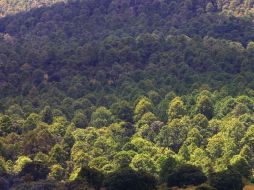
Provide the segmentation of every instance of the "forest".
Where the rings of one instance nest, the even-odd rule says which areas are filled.
[[[254,184],[254,0],[21,0],[0,0],[0,190],[168,190],[172,189],[205,190],[243,190],[245,186]]]

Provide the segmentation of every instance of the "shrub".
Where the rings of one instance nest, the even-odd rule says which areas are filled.
[[[102,186],[103,180],[103,174],[97,170],[92,168],[90,168],[86,166],[82,167],[78,174],[77,179],[78,180],[82,180],[82,179],[86,180],[88,184],[96,188],[100,188]]]
[[[181,187],[187,185],[199,185],[203,183],[207,180],[207,177],[205,175],[198,167],[190,165],[181,165],[183,166],[179,166],[172,174],[168,176],[167,183],[168,186],[170,187],[177,186]]]
[[[242,190],[244,186],[242,181],[242,177],[240,173],[239,173],[234,170],[230,169],[228,170],[216,173],[211,174],[210,178],[209,176],[209,181],[210,185],[214,187],[219,190],[230,190],[228,189],[237,190]]]
[[[108,190],[155,190],[156,188],[156,182],[155,178],[151,176],[144,173],[142,173],[136,172],[128,168],[127,168],[120,170],[111,174],[108,176],[107,177],[105,181],[105,186],[106,186]]]
[[[174,172],[177,165],[177,164],[176,160],[172,157],[168,157],[167,159],[162,162],[161,166],[160,175],[159,173],[160,177],[160,181],[163,182],[167,182],[168,176],[172,174]]]
[[[40,162],[39,162],[33,161],[35,162],[30,162],[25,164],[25,165],[21,171],[19,175],[20,176],[25,176],[29,175],[32,176],[33,180],[37,181],[38,180],[46,179],[48,174],[49,174],[50,170],[46,165]]]

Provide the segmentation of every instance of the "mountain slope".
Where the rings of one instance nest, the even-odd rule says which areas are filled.
[[[49,6],[59,2],[64,2],[64,0],[21,0],[23,1],[15,0],[1,0],[0,3],[0,17],[3,17],[11,14],[15,14],[21,12],[26,12],[34,8],[38,8],[44,6]]]
[[[19,8],[14,1],[5,1],[4,16],[0,20],[0,184],[18,189],[80,189],[92,187],[97,189],[103,186],[109,189],[155,190],[157,186],[182,187],[206,183],[218,189],[242,189],[242,177],[249,181],[253,178],[251,172],[254,167],[253,139],[254,89],[254,25],[252,19],[252,1],[178,0],[77,0],[65,2],[45,1],[47,6],[41,6],[44,1],[33,1],[30,7]]]

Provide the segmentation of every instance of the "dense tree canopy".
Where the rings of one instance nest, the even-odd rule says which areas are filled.
[[[71,0],[29,0],[24,1],[12,0],[1,0],[0,6],[0,188],[33,189],[72,189],[105,188],[109,190],[130,189],[156,190],[165,187],[196,185],[198,189],[242,189],[244,182],[253,181],[254,157],[254,74],[254,23],[254,1],[250,0]]]

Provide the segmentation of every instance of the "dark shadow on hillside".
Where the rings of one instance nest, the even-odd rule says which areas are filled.
[[[254,40],[254,26],[252,21],[244,18],[229,17],[217,14],[215,10],[213,13],[204,13],[207,1],[200,2],[193,8],[189,9],[185,7],[184,1],[163,3],[158,1],[138,1],[132,0],[126,1],[97,0],[93,1],[72,1],[68,3],[59,3],[55,4],[50,7],[45,7],[34,9],[28,12],[5,17],[0,20],[0,32],[20,37],[29,36],[33,36],[38,37],[47,36],[53,41],[57,39],[64,40],[75,38],[83,39],[82,43],[93,40],[102,39],[109,35],[114,34],[119,36],[130,35],[135,36],[141,33],[150,33],[155,31],[160,34],[164,35],[171,34],[186,34],[191,37],[196,36],[211,36],[217,38],[239,41],[245,44],[249,41]]]

